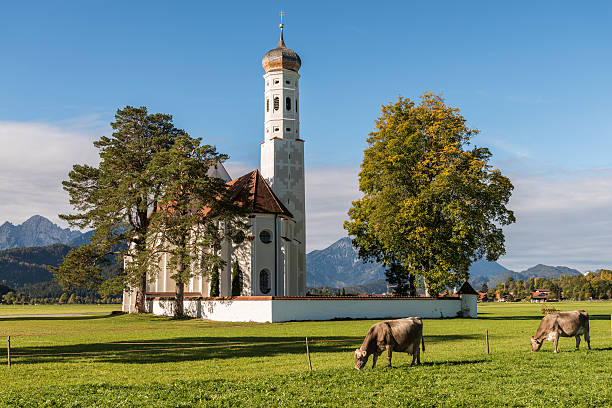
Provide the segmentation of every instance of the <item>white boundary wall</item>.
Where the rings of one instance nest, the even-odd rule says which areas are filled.
[[[295,298],[263,297],[259,299],[252,297],[224,299],[185,300],[185,312],[191,316],[215,321],[266,322],[276,322],[341,319],[345,318],[360,319],[372,319],[395,318],[414,316],[424,318],[432,318],[477,317],[477,304],[475,295],[462,294],[460,298],[303,298]],[[148,301],[148,311],[157,315],[172,315],[173,300],[155,299]]]

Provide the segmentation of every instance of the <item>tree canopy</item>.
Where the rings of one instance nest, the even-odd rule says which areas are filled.
[[[159,210],[151,215],[148,235],[147,246],[154,261],[151,265],[159,265],[159,255],[164,254],[168,255],[168,264],[172,272],[170,276],[176,283],[175,316],[180,317],[184,314],[183,302],[185,285],[196,275],[209,276],[216,270],[224,265],[220,252],[224,241],[228,244],[242,242],[244,235],[246,210],[233,203],[230,199],[226,182],[219,178],[208,176],[208,170],[228,157],[218,153],[213,146],[200,144],[201,140],[192,138],[186,134],[176,137],[174,145],[166,151],[158,153],[154,160],[163,180],[163,192],[159,202]]]
[[[400,269],[407,276],[421,276],[432,294],[447,286],[457,285],[468,279],[468,269],[472,262],[482,257],[492,262],[505,253],[504,238],[502,227],[516,221],[513,212],[506,208],[513,189],[510,180],[489,164],[491,153],[487,148],[471,146],[471,140],[479,131],[469,128],[457,108],[448,107],[440,96],[426,93],[418,105],[412,100],[400,97],[397,102],[382,106],[381,116],[376,120],[376,128],[369,136],[359,176],[359,188],[364,197],[353,202],[344,225],[363,259],[379,261],[389,267],[393,264],[395,276]]]
[[[59,216],[72,226],[95,229],[95,233],[88,244],[70,252],[62,264],[54,272],[59,283],[66,287],[97,287],[103,280],[101,265],[108,261],[109,256],[116,255],[122,260],[129,252],[131,260],[125,270],[125,283],[136,290],[136,310],[143,313],[145,304],[144,299],[147,272],[150,266],[146,250],[146,239],[150,221],[149,214],[157,210],[159,200],[163,192],[163,175],[159,169],[159,163],[153,160],[157,153],[170,149],[176,137],[186,133],[173,125],[171,114],[149,114],[146,107],[127,106],[118,110],[111,125],[113,132],[111,136],[103,136],[93,144],[99,151],[100,161],[98,167],[77,163],[69,174],[69,179],[63,182],[64,189],[69,193],[70,203],[77,212]]]

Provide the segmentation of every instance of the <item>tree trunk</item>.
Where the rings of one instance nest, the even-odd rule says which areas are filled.
[[[430,292],[430,287],[427,280],[428,280],[429,274],[429,262],[427,261],[423,266],[422,264],[422,269],[424,278],[425,296],[427,297],[431,297],[432,295]],[[436,298],[438,295],[436,292],[434,295]]]
[[[146,313],[146,292],[147,280],[146,273],[143,273],[139,280],[136,290],[135,313]]]
[[[410,273],[408,277],[409,285],[409,296],[414,297],[418,296],[417,295],[417,292],[415,282],[415,275],[411,274]]]
[[[181,254],[177,263],[177,276],[176,283],[175,300],[174,315],[176,318],[180,318],[184,316],[184,290],[183,273],[184,269],[183,262],[183,255]]]
[[[175,305],[174,310],[175,308],[175,317],[180,318],[184,316],[184,289],[185,285],[181,282],[176,282],[176,288]]]

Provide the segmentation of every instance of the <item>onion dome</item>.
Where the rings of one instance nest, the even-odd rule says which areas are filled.
[[[262,60],[262,65],[266,72],[275,71],[285,69],[297,72],[300,68],[301,64],[301,60],[296,52],[286,47],[283,38],[283,23],[279,26],[281,30],[279,43],[276,48],[271,50],[265,54]]]

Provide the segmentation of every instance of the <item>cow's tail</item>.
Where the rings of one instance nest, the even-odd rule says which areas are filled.
[[[421,339],[421,347],[423,352],[425,352],[424,336],[422,336]]]

